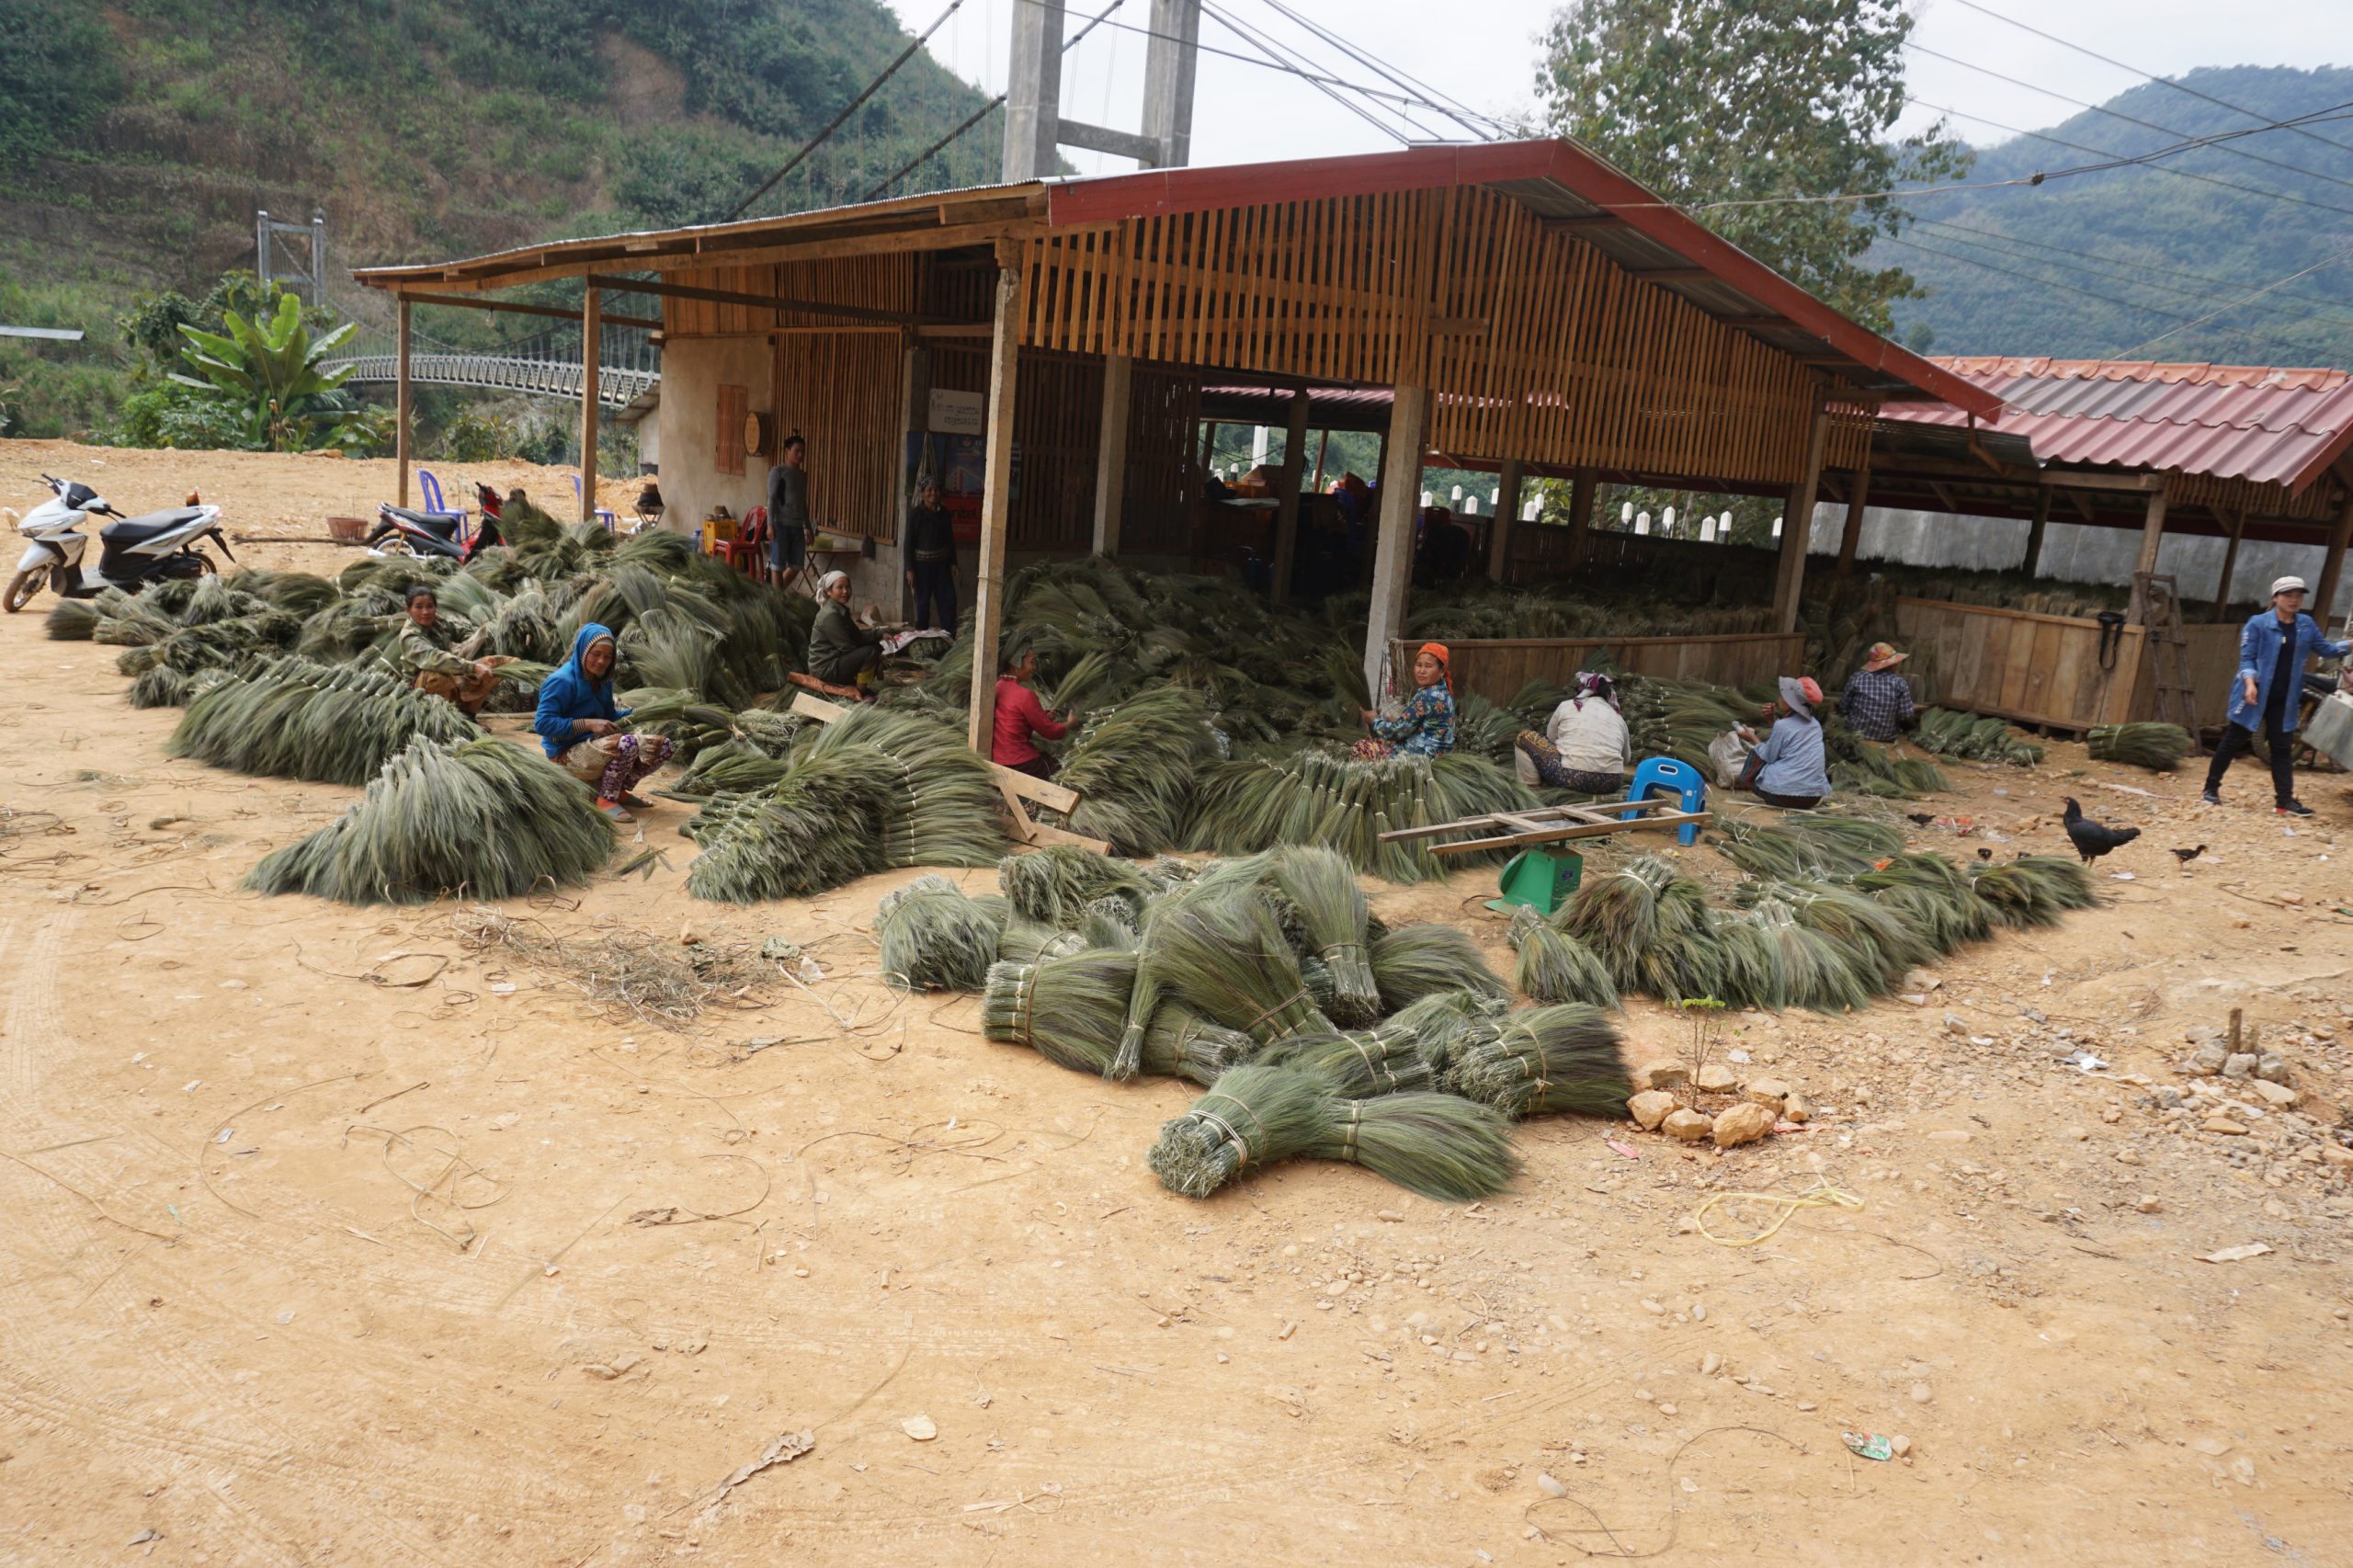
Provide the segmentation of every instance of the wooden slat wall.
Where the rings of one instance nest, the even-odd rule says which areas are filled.
[[[914,313],[919,307],[923,258],[914,253],[794,263],[697,268],[667,275],[668,280],[684,286],[733,292],[817,301],[871,309]],[[665,335],[673,337],[752,335],[780,328],[816,328],[896,333],[892,325],[845,328],[842,317],[665,297],[662,301]]]
[[[2171,472],[2165,477],[2168,506],[2218,507],[2243,512],[2253,517],[2279,518],[2325,525],[2334,521],[2343,506],[2343,492],[2325,480],[2316,481],[2298,495],[2277,484],[2253,483],[2245,480]],[[2315,535],[2315,542],[2324,542],[2325,536]]]
[[[1434,392],[1432,447],[1475,457],[1712,475],[1732,483],[1791,483],[1798,479],[1818,383],[1806,369],[1656,286],[1641,282],[1574,237],[1548,233],[1520,206],[1481,189],[1451,187],[1144,218],[1032,239],[1026,346],[1376,385],[1428,385]]]
[[[744,441],[744,431],[748,407],[748,388],[739,385],[721,384],[717,390],[715,468],[720,474],[742,477],[745,472],[746,452]]]
[[[806,439],[812,519],[827,531],[892,541],[904,504],[899,494],[900,463],[893,438],[899,422],[902,365],[897,334],[790,332],[778,336],[775,351],[778,445],[796,430]]]
[[[1189,554],[1199,475],[1196,472],[1200,386],[1198,373],[1167,368],[1138,366],[1131,376],[1129,434],[1121,504],[1120,547],[1122,554]]]
[[[1018,483],[1008,511],[1007,548],[1018,551],[1086,551],[1091,545],[1095,466],[1101,428],[1102,364],[1029,350],[1020,356],[1015,414],[1015,437]],[[986,392],[987,351],[958,346],[934,348],[931,357],[931,385],[943,391]],[[1139,461],[1149,455],[1131,448]]]
[[[2144,628],[2126,626],[2120,634],[2110,669],[2103,669],[2098,656],[2100,624],[2094,620],[1904,597],[1896,601],[1898,634],[1929,687],[1927,699],[1937,705],[2071,729],[2122,722],[2135,715],[2143,699]]]
[[[1803,633],[1765,633],[1673,638],[1461,640],[1448,642],[1457,690],[1475,693],[1500,705],[1507,704],[1531,679],[1563,685],[1599,650],[1607,650],[1620,670],[1633,674],[1734,687],[1801,670],[1806,646]],[[1420,640],[1392,642],[1391,657],[1392,669],[1408,670]]]

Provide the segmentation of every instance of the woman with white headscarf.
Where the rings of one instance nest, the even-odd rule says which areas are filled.
[[[821,604],[812,629],[807,660],[808,673],[819,680],[834,686],[852,686],[879,665],[881,654],[882,634],[859,625],[848,608],[852,590],[847,574],[838,570],[827,573],[820,582]]]

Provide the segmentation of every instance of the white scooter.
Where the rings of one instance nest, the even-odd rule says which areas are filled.
[[[54,497],[17,521],[17,529],[30,541],[0,604],[10,615],[17,612],[48,583],[66,597],[92,597],[109,585],[133,594],[151,582],[203,576],[218,570],[208,555],[191,546],[209,537],[231,561],[234,559],[217,523],[220,506],[194,505],[125,518],[85,485],[42,475]],[[85,573],[81,565],[87,540],[79,529],[87,516],[111,518],[99,530],[101,551],[96,573]]]

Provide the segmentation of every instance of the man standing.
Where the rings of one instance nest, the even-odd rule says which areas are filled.
[[[805,441],[797,432],[784,441],[778,464],[767,474],[767,509],[772,574],[778,587],[790,587],[803,566],[809,520],[808,474],[805,468]]]
[[[405,622],[400,627],[392,657],[400,672],[410,676],[416,690],[452,700],[469,717],[476,717],[499,683],[499,667],[512,661],[503,656],[478,659],[472,656],[484,638],[480,631],[460,642],[452,628],[438,620],[437,594],[431,586],[420,583],[407,590]]]
[[[952,520],[941,506],[938,483],[926,480],[920,489],[917,506],[910,510],[906,546],[908,554],[907,581],[912,596],[915,628],[946,630],[952,637],[957,629],[959,604],[955,577],[956,555]]]
[[[1872,644],[1861,667],[1850,676],[1838,699],[1838,710],[1849,729],[1863,739],[1881,744],[1893,743],[1901,732],[1916,727],[1917,720],[1911,685],[1895,668],[1907,655],[1883,642]]]
[[[2342,659],[2353,646],[2353,642],[2330,642],[2310,616],[2302,613],[2307,585],[2299,576],[2282,576],[2271,584],[2271,608],[2249,618],[2242,632],[2235,699],[2227,713],[2228,722],[2211,761],[2202,798],[2205,803],[2220,805],[2219,787],[2233,759],[2252,747],[2255,729],[2261,723],[2268,751],[2278,813],[2308,817],[2313,813],[2294,797],[2292,775],[2293,733],[2298,724],[2302,671],[2314,652]]]

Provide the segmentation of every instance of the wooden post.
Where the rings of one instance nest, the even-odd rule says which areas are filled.
[[[2316,621],[2325,633],[2342,576],[2342,568],[2349,536],[2353,536],[2353,497],[2349,495],[2340,512],[2327,545],[2322,573],[2314,594],[2308,602]]]
[[[1394,389],[1390,431],[1384,444],[1384,461],[1381,481],[1379,522],[1365,655],[1365,673],[1372,707],[1378,708],[1382,700],[1381,675],[1389,643],[1402,625],[1411,579],[1428,398],[1427,389],[1400,385]]]
[[[2163,535],[2167,503],[2165,490],[2161,487],[2149,494],[2143,532],[2134,567],[2135,585],[2129,606],[2129,619],[2131,624],[2145,624],[2148,608],[2145,596],[2139,584],[2139,579],[2155,570]]]
[[[411,374],[412,332],[412,302],[404,296],[400,296],[396,304],[395,457],[397,472],[396,505],[404,508],[410,506],[412,449],[413,398]]]
[[[1567,563],[1572,569],[1581,562],[1589,531],[1597,488],[1596,476],[1592,470],[1579,470],[1573,473],[1569,512],[1570,542],[1567,553]]]
[[[1000,241],[990,368],[979,556],[975,578],[974,638],[968,744],[985,757],[989,753],[994,729],[995,694],[1003,608],[1004,576],[1012,468],[1019,332],[1025,310],[1026,269],[1019,242]]]
[[[1777,568],[1773,622],[1777,631],[1786,634],[1796,630],[1813,516],[1825,442],[1828,419],[1827,408],[1818,403],[1812,417],[1801,479],[1789,492]]]
[[[1489,547],[1487,574],[1491,581],[1500,583],[1506,581],[1512,532],[1520,506],[1525,465],[1518,460],[1507,460],[1502,462]]]
[[[2247,521],[2247,509],[2240,508],[2233,512],[2224,559],[2218,577],[2214,597],[2213,623],[2220,624],[2226,619],[2238,552]]]
[[[1313,482],[1311,488],[1319,494],[1323,492],[1325,471],[1325,462],[1328,452],[1330,432],[1328,428],[1321,432]]]
[[[2038,488],[2033,517],[2030,525],[2022,569],[2028,576],[2032,577],[2038,572],[2052,499],[2052,490],[2048,484]]]
[[[1272,597],[1275,604],[1287,604],[1290,597],[1294,573],[1310,404],[1310,394],[1303,389],[1294,391],[1290,403],[1284,456],[1281,466],[1274,547]]]
[[[1116,557],[1120,548],[1120,527],[1127,460],[1133,361],[1131,356],[1114,355],[1105,358],[1095,497],[1093,553],[1107,558]]]
[[[599,389],[601,319],[601,290],[592,287],[585,290],[582,319],[582,403],[580,423],[579,521],[595,521],[597,503],[597,445],[600,415]]]
[[[901,564],[897,595],[902,617],[913,616],[914,594],[910,577],[913,566],[912,541],[904,522],[916,498],[910,491],[915,477],[908,466],[908,436],[927,433],[928,413],[928,350],[911,340],[903,349],[901,415],[898,424],[897,448],[892,457],[892,472],[900,476],[901,501],[904,504],[899,534]]]
[[[1851,488],[1836,565],[1836,574],[1842,577],[1852,575],[1870,485],[1870,453],[1867,445],[1862,464],[1852,475]]]

